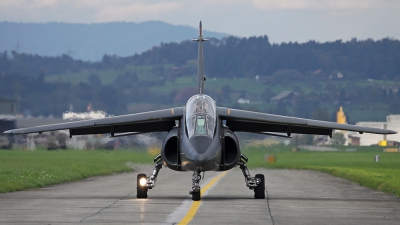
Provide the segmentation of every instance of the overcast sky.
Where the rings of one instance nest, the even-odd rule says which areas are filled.
[[[380,39],[387,37],[400,39],[400,0],[249,0],[146,0],[12,0],[0,0],[0,21],[25,22],[55,22],[78,23],[93,23],[117,21],[138,22],[157,20],[177,25],[185,25],[197,27],[198,22],[202,19],[204,29],[221,32],[243,37],[267,35],[273,43],[293,41],[304,42],[310,40],[314,40],[322,42],[340,39],[348,40],[354,37],[358,39],[365,39],[369,38]]]

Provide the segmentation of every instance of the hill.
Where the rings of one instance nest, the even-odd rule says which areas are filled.
[[[89,24],[45,23],[26,23],[4,22],[0,22],[0,51],[16,51],[47,56],[59,56],[63,54],[69,55],[75,59],[79,59],[89,61],[99,61],[104,54],[123,56],[128,56],[145,51],[162,42],[166,43],[171,42],[178,42],[196,37],[197,29],[193,27],[178,25],[173,25],[158,21],[140,22],[139,23],[127,22],[120,22]],[[207,37],[220,38],[229,35],[215,32],[209,32],[205,30],[203,34]]]
[[[205,84],[205,92],[217,101],[218,105],[292,116],[328,120],[333,120],[339,106],[343,106],[348,114],[348,120],[352,123],[360,121],[384,121],[387,114],[400,114],[400,41],[386,38],[378,41],[368,40],[352,40],[348,42],[340,41],[321,43],[311,41],[303,44],[296,43],[270,44],[266,35],[262,37],[240,38],[232,37],[213,39],[205,45],[205,71],[208,78]],[[124,57],[113,55],[104,55],[101,61],[92,63],[74,59],[66,55],[50,57],[12,52],[0,53],[0,96],[4,98],[15,99],[17,112],[36,116],[40,115],[60,117],[62,113],[72,108],[79,112],[85,111],[89,103],[97,110],[102,110],[115,115],[183,105],[196,85],[197,57],[197,45],[189,40],[179,43],[165,43],[136,55]],[[283,101],[270,101],[271,97],[278,95],[285,91],[293,91],[295,95]],[[252,104],[238,104],[239,97],[250,100]]]

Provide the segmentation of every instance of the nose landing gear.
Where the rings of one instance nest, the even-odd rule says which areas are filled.
[[[200,172],[201,171],[196,170],[193,172],[192,179],[192,188],[190,192],[188,193],[192,195],[192,200],[195,201],[199,201],[201,198],[201,188],[199,183],[201,179]]]

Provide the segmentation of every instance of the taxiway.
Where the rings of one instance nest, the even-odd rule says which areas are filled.
[[[205,177],[200,184],[203,188],[210,182],[214,181],[202,197],[200,205],[195,210],[192,199],[188,194],[191,184],[191,172],[175,172],[165,168],[161,170],[156,186],[153,190],[149,190],[149,199],[136,199],[136,173],[151,173],[152,165],[137,165],[134,172],[109,176],[89,178],[82,181],[69,183],[33,190],[10,193],[0,194],[0,224],[75,224],[79,223],[94,224],[177,224],[185,222],[184,218],[189,219],[190,224],[342,224],[398,224],[400,220],[400,198],[365,188],[351,182],[322,173],[310,171],[284,170],[251,170],[252,175],[259,173],[265,174],[268,199],[257,200],[252,197],[254,193],[245,186],[243,175],[239,169],[230,170],[221,179],[213,179],[220,173],[214,172],[206,172]]]

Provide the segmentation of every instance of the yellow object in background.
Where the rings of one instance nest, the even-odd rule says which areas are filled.
[[[381,140],[378,142],[378,146],[387,146],[387,140]]]
[[[266,155],[265,158],[266,162],[269,163],[275,163],[276,161],[276,156],[272,155]]]
[[[399,152],[399,149],[397,148],[386,148],[382,151],[387,152]]]
[[[340,107],[339,111],[337,113],[337,123],[341,124],[345,124],[347,123],[346,118],[346,116],[344,112],[342,107]]]
[[[148,148],[147,151],[149,154],[154,156],[158,155],[161,151],[161,149],[157,147],[153,146],[152,146]]]

